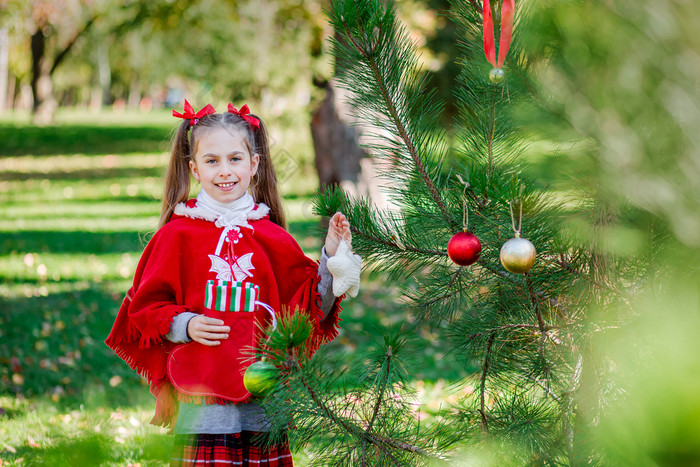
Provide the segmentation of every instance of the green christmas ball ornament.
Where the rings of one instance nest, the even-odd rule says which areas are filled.
[[[264,359],[252,363],[245,371],[243,380],[245,388],[254,396],[263,397],[268,394],[275,385],[279,379],[278,369],[271,363]]]
[[[523,274],[529,271],[534,265],[536,258],[536,250],[533,244],[528,240],[520,237],[518,233],[516,236],[505,243],[502,247],[500,253],[500,261],[505,269],[513,273]]]
[[[490,71],[489,76],[489,78],[493,83],[498,84],[502,83],[505,79],[505,73],[503,69],[501,68],[494,68]]]

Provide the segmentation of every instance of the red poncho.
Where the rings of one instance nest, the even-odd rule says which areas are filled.
[[[340,299],[336,300],[327,317],[320,307],[318,264],[304,255],[298,244],[284,229],[270,221],[268,215],[258,220],[249,220],[250,228],[243,227],[222,235],[223,229],[211,221],[197,218],[175,216],[155,234],[143,252],[135,274],[133,285],[124,299],[106,344],[150,383],[151,391],[157,399],[155,416],[150,423],[173,427],[177,411],[177,400],[194,396],[206,402],[244,402],[250,396],[243,386],[242,374],[252,360],[240,353],[253,344],[255,324],[266,325],[271,319],[269,312],[260,306],[255,312],[218,312],[204,307],[206,282],[211,279],[220,279],[252,282],[260,287],[259,300],[271,306],[275,311],[301,309],[310,316],[314,324],[313,348],[336,337]],[[224,320],[231,328],[230,337],[213,348],[198,343],[174,344],[163,337],[169,332],[173,316],[186,311],[201,313]],[[231,261],[227,251],[238,261],[229,269],[221,266]],[[191,199],[186,206],[196,216],[196,201]]]

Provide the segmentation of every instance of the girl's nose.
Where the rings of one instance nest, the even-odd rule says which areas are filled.
[[[229,176],[233,173],[232,166],[228,163],[224,163],[220,165],[219,175],[224,177],[228,177]]]

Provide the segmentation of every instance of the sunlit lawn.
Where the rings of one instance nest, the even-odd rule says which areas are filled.
[[[31,127],[19,118],[0,117],[0,331],[0,465],[29,464],[58,465],[163,465],[167,460],[171,440],[164,430],[148,425],[155,404],[142,380],[103,344],[125,291],[129,284],[142,249],[157,225],[161,184],[172,121],[164,112],[151,115],[123,114],[82,115],[78,113],[59,114],[59,124],[43,128]],[[311,198],[317,182],[308,159],[309,143],[303,128],[280,131],[276,161],[280,166],[290,229],[309,256],[318,257],[320,245],[318,221],[310,212]],[[408,318],[401,309],[398,289],[379,279],[366,279],[359,297],[345,304],[341,335],[327,349],[340,357],[376,344],[375,329],[400,323]],[[442,342],[426,330],[417,341],[422,363],[416,369],[416,387],[427,402],[426,411],[435,403],[432,391],[440,391],[444,382],[458,378],[463,370],[443,356]],[[303,466],[305,453],[294,454]]]

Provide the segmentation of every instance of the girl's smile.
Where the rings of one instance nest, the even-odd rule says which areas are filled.
[[[192,174],[209,196],[222,203],[229,203],[238,199],[245,194],[257,169],[260,157],[256,154],[251,155],[250,150],[243,136],[235,131],[220,127],[208,129],[198,138],[195,148],[193,159],[189,164]]]

